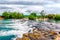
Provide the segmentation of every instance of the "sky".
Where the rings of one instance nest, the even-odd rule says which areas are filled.
[[[48,14],[48,13],[52,14],[50,13],[60,13],[60,0],[0,0],[0,12],[9,11],[9,12],[12,11],[10,12],[14,11],[23,13],[27,14],[31,12],[39,12],[43,10]]]

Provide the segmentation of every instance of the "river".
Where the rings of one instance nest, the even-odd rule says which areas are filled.
[[[40,22],[36,22],[36,21],[26,21],[26,20],[20,20],[20,19],[8,19],[8,20],[0,20],[0,40],[14,40],[16,37],[22,37],[22,34],[27,33],[29,30],[32,29],[32,24],[33,26],[39,25],[40,26],[39,24],[40,24]],[[47,30],[48,28],[46,28]],[[45,27],[42,27],[45,28]],[[44,26],[42,25],[42,26]],[[55,22],[55,21],[54,22]],[[43,23],[42,23],[43,24]],[[37,26],[38,27],[38,26]]]
[[[12,40],[17,36],[18,37],[22,37],[22,34],[26,32],[28,32],[29,28],[26,23],[27,21],[26,22],[18,19],[11,20],[13,19],[9,19],[7,20],[0,20],[0,40]]]

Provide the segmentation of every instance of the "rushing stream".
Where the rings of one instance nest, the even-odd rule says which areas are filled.
[[[60,29],[60,27],[58,27],[54,24],[55,27],[52,27],[53,25],[51,25],[47,22],[43,23],[42,21],[42,23],[34,21],[29,20],[31,21],[22,20],[16,19],[18,20],[14,19],[15,20],[11,19],[7,19],[9,20],[0,20],[0,40],[14,40],[14,38],[18,37],[22,37],[23,32],[24,33],[26,33],[31,29],[33,28],[31,27],[39,27],[43,28],[47,30],[54,29],[52,30],[59,29]],[[45,28],[45,26],[46,26],[46,27]],[[51,26],[51,27],[50,27],[50,26]]]
[[[10,20],[0,20],[0,40],[13,40],[13,38],[17,37],[15,36],[19,37],[22,37],[22,34],[26,32],[28,32],[29,28],[26,23],[27,21],[26,22],[21,20],[22,21],[18,20],[14,20],[8,19]]]

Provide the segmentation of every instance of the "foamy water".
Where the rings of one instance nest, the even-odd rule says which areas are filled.
[[[41,23],[34,21],[29,21],[17,19],[18,20],[14,19],[15,20],[8,19],[10,20],[0,20],[0,40],[15,40],[16,38],[17,37],[20,37],[21,38],[23,34],[29,32],[27,31],[34,29],[31,27],[38,27],[43,28],[47,30],[51,30],[58,31],[60,30],[60,24],[53,23],[47,22],[41,22]],[[13,37],[10,35],[15,35],[16,37]],[[52,25],[51,26],[51,24],[52,24]],[[32,31],[31,30],[31,32],[32,32]]]
[[[12,35],[16,35],[18,37],[23,37],[21,36],[25,33],[27,33],[30,28],[31,27],[27,26],[27,22],[29,21],[22,22],[24,21],[16,20],[2,20],[4,21],[0,20],[0,28],[2,28],[0,31],[0,36],[5,36]],[[7,29],[7,30],[6,31],[6,29]],[[10,29],[12,30],[9,30]]]

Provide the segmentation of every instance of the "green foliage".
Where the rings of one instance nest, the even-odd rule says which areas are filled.
[[[10,16],[12,19],[16,19],[17,17],[17,13],[16,12],[12,12],[11,14],[10,12]]]
[[[53,14],[50,14],[46,15],[45,16],[44,11],[43,9],[40,13],[40,15],[37,15],[37,13],[33,12],[29,15],[23,15],[22,13],[14,12],[3,12],[2,17],[3,15],[4,19],[17,19],[28,18],[30,20],[35,20],[37,18],[46,18],[51,19],[60,20],[60,14],[55,14],[57,15]]]
[[[40,15],[37,16],[38,19],[43,17]]]
[[[45,16],[46,18],[50,19],[54,19],[55,17],[55,15],[53,14],[49,14]]]
[[[9,15],[10,16],[8,12],[3,12],[3,16],[5,19],[9,19]]]
[[[24,15],[20,13],[17,13],[17,19],[19,19],[24,18]]]
[[[24,15],[24,18],[28,18],[28,15]]]
[[[29,15],[32,15],[36,17],[38,15],[34,12],[33,12]]]
[[[29,20],[35,20],[37,15],[35,14],[37,13],[32,12],[34,13],[32,13],[28,16]]]
[[[28,20],[35,20],[37,18],[35,16],[31,15],[30,14],[28,18],[30,19]]]
[[[55,16],[55,20],[60,20],[60,14],[56,14]]]
[[[6,19],[19,19],[24,18],[24,15],[22,13],[12,12],[5,12],[1,15]]]

